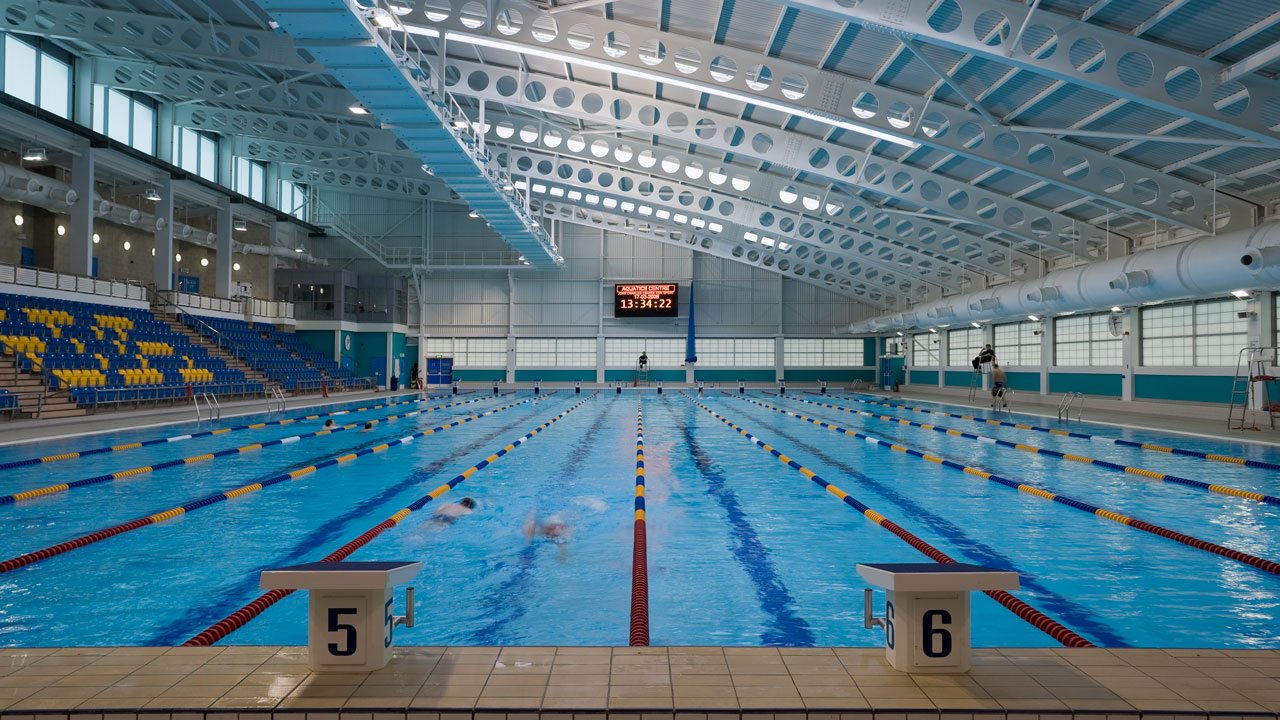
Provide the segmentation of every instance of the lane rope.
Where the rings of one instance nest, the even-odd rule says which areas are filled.
[[[419,438],[449,429],[477,419],[495,414],[504,410],[531,402],[537,398],[530,398],[491,410],[473,417],[469,416],[450,423],[384,443],[360,449],[340,456],[336,456],[310,466],[279,474],[268,479],[228,491],[216,493],[176,507],[82,536],[69,541],[28,553],[0,562],[0,574],[8,572],[128,532],[180,516],[220,502],[252,493],[276,484],[306,476],[325,468],[337,466],[367,455],[380,453],[392,447],[407,444]]]
[[[15,504],[22,501],[69,491],[102,483],[146,475],[157,471],[255,451],[268,447],[289,444],[362,427],[360,423],[356,423],[324,429],[235,448],[228,448],[195,456],[187,457],[76,480],[8,495],[0,496],[0,505]],[[488,398],[477,398],[419,410],[399,415],[389,415],[369,422],[373,425],[393,420],[411,417],[465,404],[479,402]]]
[[[1008,427],[1106,443],[1152,451],[1270,470],[1280,470],[1280,464],[1231,456],[1191,450],[1057,429],[985,418],[905,405],[895,404],[870,400],[851,395],[849,398],[857,402],[928,414],[939,415],[981,423]]]
[[[968,474],[979,477],[1009,488],[1068,506],[1120,524],[1150,533],[1276,574],[1280,575],[1280,563],[1236,550],[1109,510],[1040,488],[950,460],[855,431],[844,428],[745,398],[740,398],[745,401],[828,429],[862,439],[869,443],[900,452]]]
[[[377,537],[383,532],[399,524],[404,518],[428,504],[526,442],[597,395],[597,391],[458,475],[320,560],[320,562],[339,562]],[[183,647],[211,645],[248,623],[277,602],[296,591],[277,589],[268,592],[183,643]]]
[[[0,463],[0,470],[5,470],[80,458],[101,454],[127,451],[162,444],[170,443],[240,431],[287,425],[298,422],[334,416],[338,416],[440,399],[449,395],[435,395],[417,399],[386,403],[352,409],[334,411],[311,415],[217,429],[163,438],[159,438],[54,455]]]
[[[638,398],[636,429],[636,450],[634,506],[633,563],[629,643],[632,646],[649,646],[649,613],[648,602],[645,479],[643,427],[643,401]]]
[[[1131,474],[1167,483],[1181,485],[1219,494],[1237,497],[1274,505],[1280,505],[1279,497],[1154,471],[1060,451],[962,431],[941,426],[922,423],[887,415],[878,414],[817,401],[795,398],[801,402],[907,426],[915,427],[995,445],[1048,456],[1063,460],[1086,463],[1114,471]]]
[[[745,437],[756,446],[767,451],[784,464],[797,471],[850,506],[881,527],[892,533],[937,563],[952,564],[957,561],[861,502],[790,457],[782,453],[704,405],[681,393],[695,405]],[[1019,617],[1067,647],[1096,647],[1090,641],[1005,590],[984,592]]]

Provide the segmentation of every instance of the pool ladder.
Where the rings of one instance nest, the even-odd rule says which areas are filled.
[[[1085,396],[1080,392],[1068,392],[1063,396],[1058,408],[1058,420],[1063,420],[1070,421],[1070,414],[1074,405],[1076,411],[1076,420],[1081,421]]]
[[[277,411],[284,412],[286,408],[286,403],[285,398],[279,387],[273,386],[265,391],[267,401],[268,413]]]
[[[201,414],[201,403],[204,403],[210,420],[221,420],[221,408],[219,402],[214,394],[205,392],[201,392],[193,395],[193,404],[194,404],[198,422],[204,419]]]

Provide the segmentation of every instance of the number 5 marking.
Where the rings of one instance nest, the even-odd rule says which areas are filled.
[[[356,652],[357,644],[357,629],[352,625],[338,622],[342,615],[357,615],[358,611],[354,608],[330,608],[328,614],[328,632],[343,632],[345,636],[345,647],[340,649],[338,643],[330,643],[326,646],[331,655],[338,656],[351,656]]]

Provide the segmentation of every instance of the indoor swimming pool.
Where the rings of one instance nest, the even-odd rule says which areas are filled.
[[[1023,587],[1012,595],[1065,630],[1101,647],[1280,647],[1280,448],[980,411],[864,394],[764,393],[610,391],[403,396],[196,425],[156,427],[0,447],[0,646],[180,645],[215,627],[218,644],[306,644],[306,593],[261,600],[260,571],[323,559],[418,560],[416,627],[396,630],[399,645],[627,645],[631,593],[638,412],[643,418],[650,641],[653,645],[880,646],[882,630],[863,629],[863,582],[853,567],[860,562],[925,562],[939,557],[1019,571]],[[1057,646],[1060,642],[995,599],[975,594],[972,637],[979,646]],[[450,522],[432,513],[467,496],[475,510]],[[222,621],[246,608],[233,632]]]

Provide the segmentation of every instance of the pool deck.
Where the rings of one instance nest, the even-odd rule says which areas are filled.
[[[1275,718],[1280,714],[1280,650],[1075,649],[1055,648],[975,649],[972,672],[961,675],[906,675],[889,667],[880,648],[560,647],[397,647],[392,665],[375,673],[313,674],[307,668],[305,647],[234,646],[199,648],[122,648],[0,649],[0,718],[18,720],[79,716],[101,720],[258,720],[285,715],[294,720],[605,720],[714,720],[748,716],[753,720],[1029,720],[1076,717],[1098,720],[1151,717],[1169,720]]]

